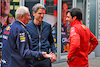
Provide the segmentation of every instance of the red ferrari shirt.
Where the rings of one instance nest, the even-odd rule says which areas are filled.
[[[68,61],[69,67],[85,67],[89,66],[88,59],[88,54],[90,54],[95,48],[98,44],[98,40],[97,39],[91,32],[89,28],[82,24],[79,20],[76,20],[74,21],[70,24],[71,26],[70,33],[69,42],[70,40],[70,45],[69,52],[67,58],[70,59],[71,59],[71,58],[76,56],[77,57],[73,59],[75,60],[73,60],[69,62]]]

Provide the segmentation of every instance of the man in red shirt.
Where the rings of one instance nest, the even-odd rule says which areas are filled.
[[[71,26],[70,33],[69,42],[70,40],[70,46],[68,55],[66,60],[69,66],[70,67],[88,67],[89,66],[88,55],[95,49],[98,44],[98,40],[97,39],[92,33],[89,28],[84,25],[83,26],[82,19],[82,11],[78,8],[73,8],[69,10],[68,10],[66,14],[67,14],[67,16],[66,20],[67,20],[69,25]]]

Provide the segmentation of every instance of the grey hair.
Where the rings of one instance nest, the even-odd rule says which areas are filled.
[[[36,13],[38,9],[44,9],[45,10],[46,9],[45,6],[39,3],[35,4],[32,8],[32,11]]]
[[[28,8],[24,6],[21,6],[17,8],[15,16],[16,19],[19,19],[21,15],[24,15],[28,13],[29,11],[29,9]]]

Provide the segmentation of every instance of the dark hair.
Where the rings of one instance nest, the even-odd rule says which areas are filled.
[[[35,14],[38,10],[39,9],[44,9],[45,10],[46,9],[45,6],[39,3],[35,4],[32,8],[33,12],[35,12]]]
[[[68,11],[69,13],[71,9],[68,9],[66,13],[67,15]]]
[[[66,14],[70,12],[70,13],[73,19],[74,16],[78,17],[76,19],[80,20],[78,21],[82,20],[82,12],[80,8],[71,8],[73,9],[69,9],[66,13]]]

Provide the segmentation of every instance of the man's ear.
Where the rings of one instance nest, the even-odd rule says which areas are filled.
[[[24,17],[24,15],[21,15],[20,18],[23,19]]]
[[[25,16],[23,15],[21,15],[19,19],[20,21],[24,21],[23,20]]]
[[[35,12],[33,12],[33,16],[35,16]]]
[[[75,16],[74,15],[73,20],[76,20],[78,18]]]

